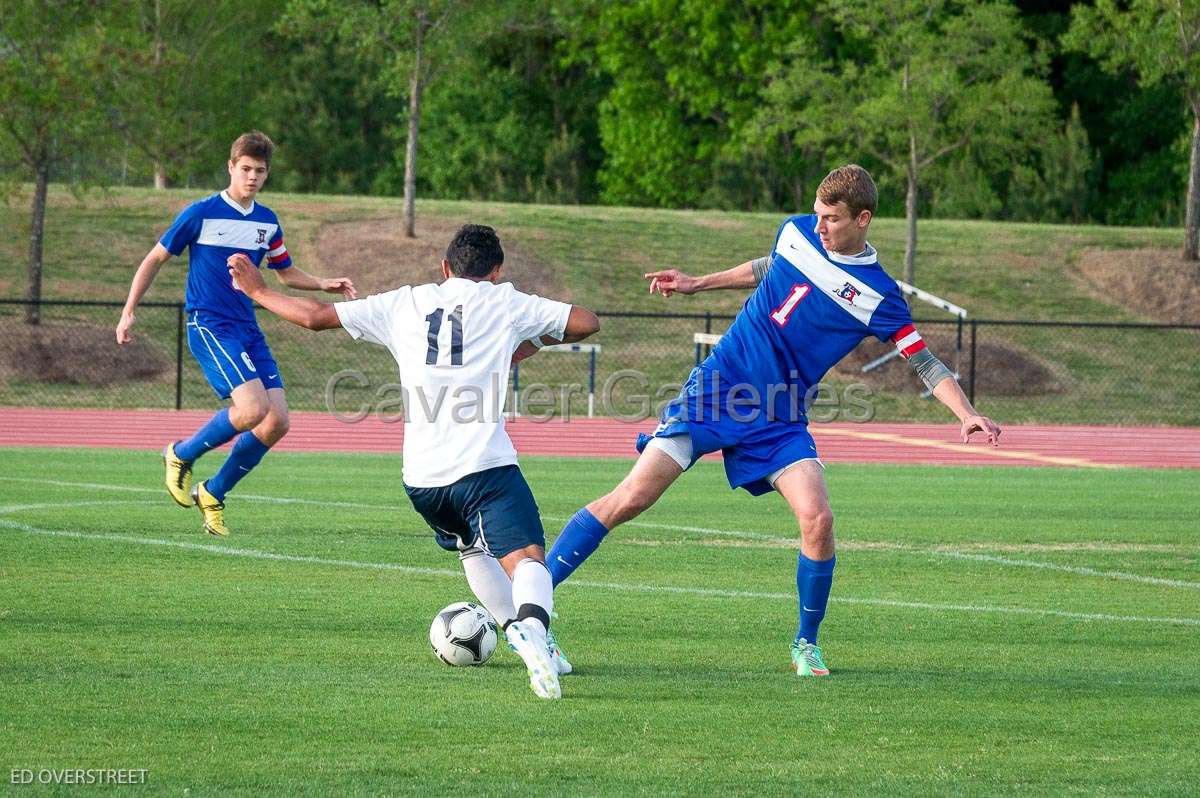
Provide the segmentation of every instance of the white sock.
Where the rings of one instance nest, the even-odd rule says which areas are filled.
[[[544,563],[528,558],[521,561],[514,570],[512,582],[512,605],[517,608],[516,616],[523,622],[540,629],[543,634],[547,631],[549,618],[553,610],[553,584],[550,572]]]
[[[515,619],[517,614],[513,601],[513,584],[497,560],[478,549],[470,549],[459,554],[470,587],[478,599],[501,627]]]

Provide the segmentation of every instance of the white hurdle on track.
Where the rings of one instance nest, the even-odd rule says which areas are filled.
[[[595,389],[597,356],[603,350],[600,344],[567,343],[543,346],[540,352],[581,353],[589,355],[588,415],[589,418],[594,417],[595,403]],[[516,410],[515,396],[519,396],[519,373],[520,363],[513,366],[514,415]]]

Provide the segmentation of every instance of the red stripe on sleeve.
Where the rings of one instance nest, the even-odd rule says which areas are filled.
[[[900,354],[906,359],[910,357],[914,354],[926,348],[926,344],[922,338],[913,344],[901,350],[900,349]]]
[[[891,339],[893,343],[899,342],[901,340],[905,337],[915,332],[915,327],[911,324],[907,324],[894,334]]]

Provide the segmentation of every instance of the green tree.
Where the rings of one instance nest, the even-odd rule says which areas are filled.
[[[361,51],[361,55],[382,65],[380,77],[391,96],[404,97],[407,103],[404,167],[404,235],[415,238],[416,167],[424,93],[439,64],[440,56],[453,52],[454,42],[449,40],[460,15],[465,13],[466,5],[463,0],[350,0],[344,3],[334,3],[330,0],[290,0],[283,24],[298,26],[319,26],[318,30],[326,29],[345,42],[353,42]],[[471,15],[486,15],[486,10],[474,5],[470,10]]]
[[[1009,184],[1009,216],[1016,219],[1045,222],[1063,222],[1082,223],[1090,218],[1091,199],[1095,196],[1099,175],[1099,160],[1089,141],[1087,131],[1082,122],[1079,107],[1075,104],[1068,119],[1061,129],[1046,137],[1033,164],[1018,164],[1013,170]]]
[[[741,182],[749,172],[741,131],[759,108],[763,74],[787,45],[798,38],[814,36],[812,0],[636,0],[624,3],[596,2],[590,14],[582,15],[575,45],[576,55],[612,83],[600,107],[599,131],[606,157],[600,175],[604,200],[616,203],[682,206],[710,204],[723,167],[741,173]]]
[[[504,0],[494,3],[463,37],[469,42],[446,67],[427,94],[422,139],[422,169],[419,190],[432,190],[437,196],[535,202],[570,203],[594,201],[598,194],[596,175],[602,156],[594,110],[608,84],[576,59],[565,58],[581,4],[562,0]]]
[[[394,142],[406,108],[402,97],[390,91],[385,75],[389,57],[381,46],[364,46],[344,29],[338,6],[324,2],[293,2],[275,25],[264,46],[274,80],[263,87],[256,102],[262,108],[266,127],[279,143],[272,181],[280,188],[295,191],[366,194],[387,188],[379,179],[394,163]]]
[[[69,163],[85,167],[106,129],[104,108],[95,101],[91,81],[101,68],[98,28],[100,4],[83,0],[6,0],[0,19],[0,162],[7,151],[33,181],[28,262],[28,298],[32,303],[25,314],[28,324],[39,324],[43,261],[43,246],[48,185],[58,169]],[[79,177],[79,170],[71,170],[70,177]]]
[[[282,0],[215,0],[199,5],[189,0],[141,0],[110,5],[105,40],[106,71],[102,97],[109,107],[111,121],[127,145],[146,159],[152,170],[155,188],[165,188],[212,161],[212,152],[246,129],[260,126],[255,76],[270,76],[262,45],[263,36],[282,5]]]
[[[740,138],[752,152],[756,153],[778,173],[777,181],[786,187],[788,206],[796,211],[811,204],[816,185],[829,169],[857,156],[851,151],[850,144],[825,122],[842,111],[842,99],[838,81],[828,80],[834,66],[807,37],[799,37],[782,50],[780,59],[768,67],[758,106],[740,132]]]
[[[918,195],[923,176],[933,165],[970,147],[1015,157],[1034,146],[1052,118],[1053,98],[1043,75],[1043,61],[1030,49],[1014,8],[1006,2],[959,2],[955,0],[868,0],[840,6],[833,12],[842,30],[861,45],[862,61],[848,63],[829,76],[843,93],[845,112],[828,120],[831,127],[905,183],[907,233],[903,279],[913,283],[917,246]]]
[[[1186,260],[1200,260],[1200,0],[1131,0],[1119,3],[1114,0],[1097,0],[1095,6],[1078,6],[1072,9],[1072,24],[1063,40],[1066,47],[1090,54],[1112,72],[1133,69],[1145,87],[1162,82],[1171,82],[1180,85],[1193,117],[1186,202],[1183,256]]]

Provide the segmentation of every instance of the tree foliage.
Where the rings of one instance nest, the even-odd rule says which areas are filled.
[[[198,5],[178,0],[6,0],[0,20],[0,164],[9,180],[111,180],[220,188],[228,142],[244,129],[261,128],[278,142],[272,186],[289,190],[402,194],[534,202],[597,202],[791,211],[808,207],[818,180],[836,164],[856,160],[873,171],[882,189],[880,214],[926,215],[1142,224],[1179,224],[1188,209],[1189,147],[1200,153],[1200,118],[1197,114],[1197,0],[1106,0],[1075,6],[1067,0],[1009,3],[1002,0],[865,0],[849,5],[816,0],[478,0],[218,0]],[[13,43],[41,39],[36,58]]]
[[[1112,73],[1132,69],[1145,87],[1165,82],[1175,83],[1180,87],[1192,117],[1189,176],[1186,197],[1184,259],[1200,260],[1200,103],[1200,0],[1134,0],[1121,4],[1113,0],[1098,0],[1093,7],[1081,6],[1072,9],[1072,24],[1064,39],[1065,46],[1092,55]]]
[[[778,187],[755,185],[752,154],[743,152],[741,130],[750,122],[760,104],[762,77],[781,51],[799,37],[815,36],[812,20],[815,5],[808,0],[728,2],[705,0],[637,0],[626,3],[599,3],[593,14],[586,16],[577,45],[579,56],[612,83],[599,108],[600,135],[606,158],[600,172],[603,199],[612,203],[658,205],[748,205],[765,191],[773,194]],[[751,200],[721,187],[722,171],[740,171]]]
[[[585,66],[570,58],[567,39],[575,28],[571,10],[549,0],[497,2],[487,15],[478,15],[461,57],[448,65],[442,80],[431,86],[427,97],[423,184],[439,196],[501,200],[567,203],[594,201],[598,193],[596,173],[602,158],[594,110],[603,95],[603,83],[590,76]]]
[[[262,41],[281,4],[278,0],[214,0],[199,5],[188,0],[139,0],[109,5],[103,56],[108,66],[100,95],[110,110],[110,119],[126,146],[148,163],[157,187],[165,187],[194,172],[218,171],[224,160],[220,153],[238,134],[257,125],[256,104],[265,99],[260,77],[270,74]]]
[[[1000,2],[958,2],[954,0],[864,0],[840,6],[832,13],[838,30],[851,44],[858,57],[835,63],[803,63],[776,75],[766,94],[794,112],[792,125],[819,146],[822,137],[848,157],[868,160],[905,187],[908,236],[905,257],[905,279],[912,283],[915,266],[918,202],[923,178],[944,159],[971,160],[941,174],[974,192],[981,211],[991,211],[979,166],[1001,159],[1020,160],[1041,137],[1053,115],[1053,100],[1036,51],[1031,51],[1013,6]],[[807,66],[811,74],[796,76]]]
[[[0,18],[0,161],[18,166],[10,175],[32,178],[34,185],[31,207],[27,297],[34,302],[27,311],[27,322],[38,324],[42,276],[43,236],[48,183],[52,177],[72,181],[86,179],[88,158],[80,158],[80,153],[97,154],[105,151],[106,130],[104,109],[91,90],[91,78],[105,67],[98,55],[101,4],[84,0],[7,0]]]

